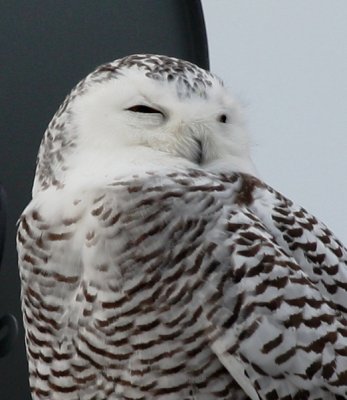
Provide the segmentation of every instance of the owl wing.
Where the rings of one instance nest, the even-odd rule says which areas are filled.
[[[72,361],[76,353],[72,346],[72,340],[75,336],[79,318],[83,310],[82,303],[75,300],[83,295],[84,270],[81,259],[80,236],[83,230],[83,224],[85,203],[77,197],[64,196],[62,191],[48,189],[40,194],[30,203],[21,216],[18,224],[17,239],[18,260],[21,283],[21,290],[22,308],[29,368],[30,386],[33,399],[48,398],[54,400],[61,398],[63,394],[68,400],[77,389],[77,385],[74,375],[83,376],[83,370],[78,370],[78,360],[73,368]]]
[[[224,230],[226,239],[222,242],[215,240],[218,245],[214,251],[215,257],[220,266],[228,266],[223,274],[220,270],[212,301],[205,299],[205,317],[215,328],[216,339],[212,339],[211,346],[221,361],[251,398],[278,399],[344,398],[347,393],[347,351],[347,323],[345,317],[347,298],[346,285],[347,279],[346,250],[327,228],[304,210],[255,178],[243,175],[236,196],[230,200],[234,204],[225,223],[218,230]]]
[[[166,396],[195,399],[244,398],[235,380],[250,398],[286,399],[293,398],[333,398],[329,393],[346,394],[346,324],[339,308],[330,297],[321,293],[320,284],[309,276],[309,271],[280,240],[279,230],[262,218],[267,208],[272,212],[277,194],[253,178],[238,174],[227,176],[191,171],[146,176],[117,181],[103,188],[76,194],[43,192],[24,212],[19,225],[18,242],[23,308],[32,390],[38,396],[42,393],[52,400],[60,399],[62,394],[90,399],[96,393],[109,399],[115,393],[126,398],[162,398]]]
[[[343,245],[327,227],[315,217],[302,208],[268,186],[262,184],[254,190],[254,199],[249,209],[259,218],[281,248],[296,261],[312,281],[318,286],[321,293],[331,301],[342,313],[347,314],[347,250]]]

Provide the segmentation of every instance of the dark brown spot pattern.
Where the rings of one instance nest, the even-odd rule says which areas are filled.
[[[33,399],[65,400],[86,399],[198,400],[203,399],[245,400],[249,398],[236,381],[241,374],[259,399],[288,400],[340,399],[347,396],[347,328],[343,307],[347,302],[346,251],[326,228],[304,210],[253,177],[241,174],[213,174],[197,170],[161,174],[153,172],[112,182],[106,187],[91,189],[86,200],[78,192],[67,205],[65,198],[55,202],[55,223],[51,226],[49,217],[33,202],[21,217],[18,232],[18,249],[31,388]],[[113,69],[109,66],[99,73],[112,74]],[[235,364],[239,370],[233,379]]]

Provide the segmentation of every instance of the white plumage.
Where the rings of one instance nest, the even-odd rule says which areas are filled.
[[[47,129],[40,148],[32,200],[21,216],[18,232],[18,247],[23,309],[32,399],[68,400],[163,399],[168,400],[259,399],[276,400],[344,399],[347,395],[347,251],[328,229],[308,213],[256,178],[240,110],[218,78],[190,63],[165,56],[133,55],[102,66],[77,85],[61,106]]]

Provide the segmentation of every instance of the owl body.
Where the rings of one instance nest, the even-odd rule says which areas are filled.
[[[214,355],[207,343],[205,322],[196,326],[201,310],[200,301],[193,301],[192,292],[195,267],[185,262],[184,249],[176,246],[183,241],[190,240],[194,257],[200,256],[207,244],[202,239],[200,232],[204,224],[198,213],[209,204],[201,204],[187,193],[187,198],[183,186],[179,191],[172,179],[165,176],[148,175],[143,177],[124,179],[87,192],[74,191],[67,198],[46,191],[40,200],[47,205],[38,212],[34,204],[24,212],[18,240],[25,240],[22,256],[31,267],[21,271],[21,278],[28,288],[24,313],[26,323],[31,325],[28,344],[33,356],[29,366],[34,397],[56,399],[64,397],[73,399],[168,398],[206,399],[222,398],[234,398],[232,393],[240,391],[239,398],[244,398],[236,383]],[[41,255],[30,250],[40,239],[46,244]],[[25,220],[36,217],[29,236],[25,229]],[[193,215],[185,204],[187,199],[197,206]],[[44,273],[35,266],[42,261],[50,266]],[[178,211],[183,215],[176,221],[172,222],[172,213]],[[189,267],[192,278],[187,281],[183,271]],[[41,368],[48,369],[49,374],[36,374]],[[54,221],[52,226],[46,225],[47,220]],[[178,173],[177,179],[188,179]],[[213,218],[217,222],[220,217],[217,213]],[[158,234],[163,240],[158,243]],[[71,258],[75,263],[71,269]],[[55,200],[47,201],[50,196]]]
[[[191,400],[236,399],[341,399],[347,394],[347,326],[346,321],[347,251],[325,226],[305,211],[255,177],[239,109],[226,93],[220,80],[190,63],[162,56],[135,55],[100,67],[76,87],[52,120],[40,148],[32,200],[21,216],[17,238],[32,399],[68,400],[145,399]]]

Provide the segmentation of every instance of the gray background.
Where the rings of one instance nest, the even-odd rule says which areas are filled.
[[[202,0],[209,43],[211,70],[220,75],[236,96],[243,103],[253,144],[253,156],[260,175],[266,181],[324,221],[343,242],[347,243],[347,29],[347,1],[343,0]]]

